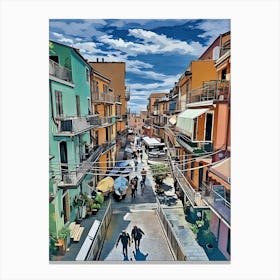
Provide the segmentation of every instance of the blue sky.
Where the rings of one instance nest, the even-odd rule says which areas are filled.
[[[138,112],[142,109],[146,109],[147,102],[147,98],[151,93],[158,92],[168,92],[173,88],[174,84],[188,66],[191,61],[197,59],[210,44],[221,34],[230,30],[230,20],[226,19],[161,19],[157,20],[151,19],[100,19],[96,20],[86,19],[52,19],[49,23],[49,33],[50,39],[58,42],[78,48],[83,56],[90,61],[96,61],[96,58],[104,58],[105,61],[121,61],[126,63],[126,85],[130,87],[131,97],[128,106],[132,112]]]

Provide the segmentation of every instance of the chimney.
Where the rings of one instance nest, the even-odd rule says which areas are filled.
[[[102,58],[102,62],[104,62],[104,58]]]
[[[96,62],[99,62],[99,59],[97,57]]]

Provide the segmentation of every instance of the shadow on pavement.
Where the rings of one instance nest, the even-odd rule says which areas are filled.
[[[147,254],[143,254],[139,249],[136,249],[136,251],[137,252],[133,251],[133,255],[136,261],[146,261],[148,254],[147,252]]]

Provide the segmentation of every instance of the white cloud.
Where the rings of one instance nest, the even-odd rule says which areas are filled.
[[[205,32],[197,36],[203,38],[205,38],[209,37],[208,44],[209,45],[221,34],[222,34],[230,30],[230,20],[226,19],[222,20],[222,19],[215,19],[211,20],[206,20],[201,22],[194,26],[204,31]]]
[[[66,35],[69,35],[73,37],[77,36],[82,38],[91,39],[92,36],[100,36],[106,33],[97,30],[98,27],[106,25],[106,21],[102,20],[83,20],[80,22],[66,22],[59,20],[50,20],[50,24],[49,25],[51,29],[55,29],[58,30]]]
[[[137,43],[128,41],[124,41],[122,38],[114,39],[112,35],[105,35],[100,37],[99,40],[104,43],[109,44],[112,49],[117,49],[121,51],[125,52],[130,56],[135,56],[139,54],[155,54],[170,53],[189,54],[196,55],[200,54],[203,47],[197,42],[193,42],[189,44],[183,41],[178,40],[169,38],[165,35],[160,35],[154,32],[141,29],[129,29],[129,35],[142,40],[142,43]]]

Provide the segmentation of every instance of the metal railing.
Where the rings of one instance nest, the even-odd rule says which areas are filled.
[[[101,155],[103,151],[103,147],[99,146],[94,150],[91,151],[89,156],[88,159],[79,164],[75,169],[63,174],[62,175],[62,180],[63,181],[59,182],[58,187],[63,188],[71,187],[75,187],[79,184],[94,165],[95,163]],[[65,166],[67,165],[66,163]]]
[[[229,100],[230,98],[230,81],[224,80],[216,80],[212,81],[206,82],[203,83],[203,87],[197,88],[190,91],[190,97],[188,101],[188,103],[200,102],[202,101],[217,100]]]
[[[115,103],[115,98],[114,94],[110,93],[98,92],[93,92],[92,95],[92,102],[97,102],[112,103],[112,104]]]
[[[202,189],[203,189],[202,193],[202,197],[213,211],[217,213],[230,225],[230,215],[231,203],[228,201],[207,184],[204,182],[202,182]]]
[[[112,212],[112,207],[111,198],[110,200],[105,213],[100,224],[96,233],[93,241],[90,247],[86,256],[85,261],[91,261],[98,260],[100,256],[105,238],[106,237],[106,233],[110,223],[113,211]]]
[[[171,246],[177,261],[185,261],[188,259],[187,258],[184,253],[183,247],[177,237],[176,234],[172,228],[172,226],[169,221],[164,212],[158,201],[157,213],[161,221],[167,237],[168,241]]]
[[[53,130],[53,134],[55,135],[68,136],[66,135],[72,136],[73,134],[75,135],[86,131],[89,130],[94,127],[99,125],[100,121],[99,119],[99,115],[89,115],[87,116],[76,117],[72,116],[61,116],[56,118],[57,122],[58,120],[58,125],[57,132]]]
[[[174,167],[174,175],[178,182],[182,190],[186,195],[191,204],[194,208],[209,208],[207,205],[202,199],[201,193],[194,190],[182,172],[183,169],[182,166],[176,165]]]
[[[73,83],[72,78],[72,74],[71,70],[68,69],[60,65],[54,61],[50,59],[49,60],[49,73],[50,75],[59,79],[62,80],[72,83]]]

